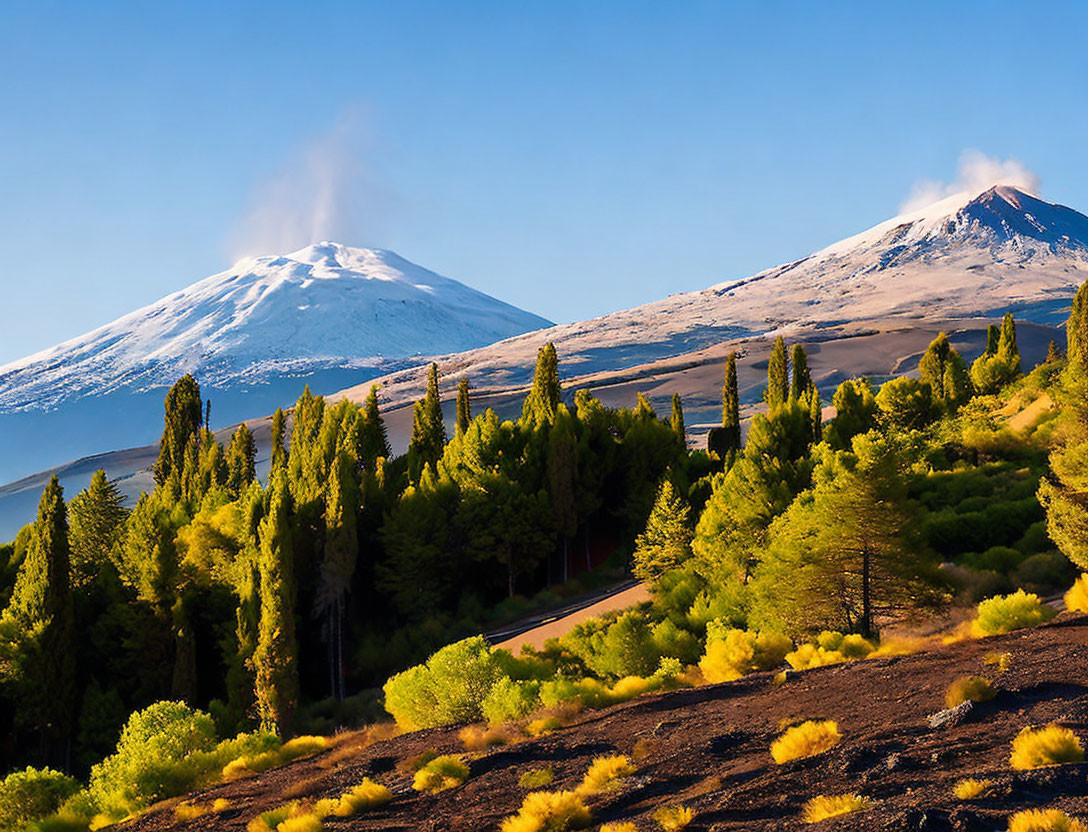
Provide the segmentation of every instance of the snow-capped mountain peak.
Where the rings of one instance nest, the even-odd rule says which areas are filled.
[[[68,400],[125,390],[138,391],[167,386],[187,371],[196,374],[201,383],[224,388],[266,383],[278,375],[301,375],[334,368],[378,368],[431,355],[468,349],[549,325],[547,321],[417,265],[388,250],[349,247],[328,240],[282,256],[251,257],[96,330],[0,368],[0,411],[53,408]]]

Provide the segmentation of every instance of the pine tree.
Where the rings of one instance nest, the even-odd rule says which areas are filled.
[[[210,417],[211,411],[211,402],[209,398],[204,404],[204,426],[206,430],[210,431],[211,429]]]
[[[822,403],[819,391],[813,384],[808,393],[809,419],[811,426],[813,444],[817,444],[822,441],[823,431],[823,426]]]
[[[678,393],[674,393],[672,399],[672,411],[670,424],[673,431],[676,435],[682,447],[687,448],[685,423],[681,397]]]
[[[391,451],[384,423],[379,410],[378,393],[378,385],[372,385],[365,401],[362,419],[359,424],[358,458],[365,469],[369,471],[374,471],[378,459],[390,459]]]
[[[539,349],[532,385],[523,405],[522,420],[532,425],[548,425],[554,420],[561,397],[561,388],[559,378],[557,353],[553,343],[549,342]]]
[[[272,447],[271,458],[271,471],[285,469],[288,461],[287,449],[285,445],[286,431],[286,418],[282,409],[277,408],[272,417],[271,430]]]
[[[690,519],[690,506],[679,494],[670,480],[666,478],[660,486],[645,529],[637,538],[633,556],[634,564],[632,572],[641,581],[655,585],[663,574],[684,564],[692,555],[691,544],[693,536]]]
[[[577,454],[578,448],[574,428],[574,420],[565,406],[561,405],[552,429],[548,434],[546,466],[548,493],[556,529],[562,541],[563,551],[562,582],[566,582],[569,577],[569,544],[578,532],[577,490],[576,485],[578,462]]]
[[[1079,287],[1075,295],[1067,323],[1067,354],[1070,364],[1079,368],[1083,371],[1088,365],[1088,280]]]
[[[907,462],[890,440],[871,433],[855,438],[852,451],[827,451],[814,473],[815,487],[802,499],[797,499],[771,527],[766,555],[755,576],[754,587],[758,600],[753,618],[758,626],[785,623],[792,634],[830,629],[874,636],[876,618],[937,602],[939,581],[938,562],[918,539],[919,518],[907,494]]]
[[[635,418],[638,420],[647,421],[656,420],[656,414],[651,403],[645,395],[641,392],[637,392],[636,397]]]
[[[929,386],[934,400],[951,407],[956,407],[969,397],[969,381],[963,360],[959,354],[952,346],[947,335],[942,331],[928,346],[919,364],[919,370],[921,381]]]
[[[115,483],[108,479],[104,470],[100,469],[93,474],[88,487],[73,498],[68,506],[70,550],[71,554],[71,585],[77,588],[85,586],[93,580],[101,568],[110,562],[111,551],[120,539],[128,512],[124,506],[124,499]]]
[[[354,459],[346,452],[340,451],[333,466],[326,493],[325,522],[326,526],[324,554],[321,565],[315,612],[324,620],[325,637],[328,645],[331,695],[340,702],[345,696],[343,672],[343,629],[346,599],[350,591],[358,557],[359,545],[356,527],[356,510],[358,502],[358,488],[354,474]]]
[[[1060,361],[1064,359],[1065,355],[1061,348],[1058,345],[1054,339],[1049,340],[1047,355],[1043,363],[1048,364]]]
[[[199,386],[191,375],[186,374],[169,390],[164,403],[164,431],[161,439],[158,459],[154,467],[155,482],[159,485],[164,485],[174,473],[181,474],[187,449],[198,435],[202,422],[202,406]]]
[[[416,457],[420,469],[427,464],[436,464],[441,457],[446,440],[446,433],[441,408],[437,363],[432,363],[429,370],[427,388],[425,397],[415,405],[412,437],[410,447]]]
[[[269,491],[269,506],[265,517],[260,521],[258,566],[260,610],[258,637],[252,660],[255,679],[255,696],[262,728],[277,733],[289,733],[298,699],[299,687],[294,617],[295,597],[293,556],[289,523],[290,497],[282,478],[274,478]]]
[[[0,668],[10,668],[15,678],[8,678],[16,690],[19,707],[16,714],[17,722],[41,733],[43,748],[68,736],[72,727],[77,694],[75,686],[75,640],[73,602],[70,590],[70,556],[66,510],[59,480],[54,474],[43,491],[25,558],[20,566],[10,602],[0,621]]]
[[[808,367],[806,351],[800,343],[792,348],[792,381],[790,395],[795,399],[799,400],[812,386],[812,381],[810,371]]]
[[[468,429],[471,419],[471,415],[469,395],[469,383],[467,377],[462,377],[459,383],[456,405],[456,428],[455,435],[463,435]]]
[[[986,349],[984,355],[988,356],[993,356],[997,354],[1000,337],[1000,328],[996,325],[990,324],[987,328],[987,340]]]
[[[724,431],[723,442],[726,451],[736,451],[740,449],[741,441],[741,432],[739,398],[736,363],[737,353],[732,351],[726,359],[725,376],[722,392],[722,427]]]
[[[256,444],[252,433],[245,423],[241,423],[233,434],[226,455],[226,485],[234,494],[239,495],[256,479]]]
[[[773,410],[781,406],[787,401],[789,392],[789,377],[786,345],[782,337],[778,337],[775,342],[768,362],[768,385],[765,392],[764,398],[769,409]]]
[[[827,441],[832,447],[842,450],[849,449],[854,436],[869,431],[875,427],[878,410],[872,386],[868,378],[863,377],[842,382],[834,393],[832,401],[836,414],[828,426],[826,434]]]

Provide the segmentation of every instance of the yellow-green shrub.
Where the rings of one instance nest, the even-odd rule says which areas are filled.
[[[1037,595],[1020,589],[1009,595],[993,597],[980,603],[977,609],[977,616],[972,625],[972,634],[977,637],[1006,633],[1021,628],[1033,626],[1050,620],[1056,614],[1055,610],[1041,603]]]
[[[536,719],[529,722],[526,727],[527,733],[533,737],[537,737],[549,733],[562,727],[562,723],[556,716],[549,716]]]
[[[1079,738],[1069,729],[1054,724],[1050,724],[1040,729],[1024,728],[1013,741],[1010,762],[1014,769],[1032,769],[1048,765],[1083,761],[1085,754]]]
[[[609,823],[601,825],[599,832],[639,832],[638,827],[632,822],[617,822],[615,823]]]
[[[21,829],[30,821],[39,819],[54,813],[66,800],[79,791],[79,783],[73,778],[49,768],[37,769],[29,767],[24,770],[12,772],[0,782],[0,829]]]
[[[526,796],[517,814],[507,817],[501,824],[501,832],[561,832],[565,830],[580,829],[587,827],[591,821],[591,815],[579,796],[574,791],[561,791],[559,792],[532,792]]]
[[[618,784],[618,780],[634,773],[636,769],[624,755],[598,757],[592,762],[576,792],[581,795],[590,795],[599,793],[613,788]]]
[[[827,720],[821,722],[807,721],[786,730],[771,746],[771,755],[775,762],[779,764],[825,752],[838,744],[842,740],[836,721]]]
[[[552,769],[547,767],[538,769],[532,769],[525,772],[519,778],[518,785],[523,788],[533,790],[538,790],[552,783],[554,779],[554,773]]]
[[[295,760],[315,755],[328,748],[331,742],[323,737],[306,735],[294,738],[281,746],[275,746],[255,754],[242,755],[232,760],[222,768],[222,779],[232,781],[251,774],[264,772],[284,765]]]
[[[455,787],[466,781],[469,775],[469,768],[459,757],[451,755],[443,755],[430,760],[416,772],[413,783],[413,788],[418,791],[436,792]]]
[[[493,747],[505,745],[515,742],[522,737],[511,726],[501,725],[485,728],[475,725],[469,725],[458,731],[458,736],[464,745],[467,751],[482,751]]]
[[[956,798],[962,800],[972,800],[982,796],[992,787],[993,781],[986,779],[981,780],[972,778],[968,778],[958,781],[955,785],[953,791]]]
[[[783,635],[761,631],[750,631],[719,626],[719,621],[709,623],[706,651],[698,665],[706,682],[713,683],[732,681],[752,672],[772,669],[780,664],[793,645],[791,640]]]
[[[266,811],[251,820],[247,825],[247,832],[276,832],[281,824],[289,818],[299,813],[299,806],[296,801],[288,804]]]
[[[1071,611],[1083,613],[1088,613],[1088,574],[1082,574],[1074,583],[1070,590],[1065,594],[1064,599],[1067,608]]]
[[[186,802],[182,802],[175,807],[174,812],[175,820],[182,822],[187,822],[202,816],[209,811],[208,807],[200,804],[193,804]]]
[[[996,691],[988,680],[983,677],[975,676],[966,676],[955,679],[946,691],[945,702],[947,708],[953,708],[968,700],[975,702],[984,702],[993,699],[996,695]]]
[[[339,798],[319,800],[314,808],[314,814],[320,818],[332,815],[339,817],[350,817],[362,811],[382,806],[391,801],[393,796],[391,791],[386,787],[373,781],[369,778],[365,778],[359,784],[349,791],[342,794]]]
[[[315,815],[311,813],[303,813],[288,818],[278,825],[275,832],[321,832],[324,828],[322,821]]]
[[[794,670],[803,670],[846,662],[846,656],[837,650],[830,650],[818,645],[807,643],[801,645],[793,651],[786,654],[785,659]]]
[[[812,824],[829,818],[855,812],[867,810],[871,807],[871,801],[863,796],[851,794],[842,794],[829,796],[819,795],[813,798],[806,803],[803,810],[803,817],[806,823]]]
[[[845,635],[836,631],[823,631],[816,639],[817,645],[829,651],[839,652],[847,659],[863,659],[876,649],[875,645],[858,634],[849,634]]]
[[[1037,809],[1031,809],[1018,812],[1010,817],[1008,823],[1008,832],[1088,832],[1088,826],[1078,819],[1073,818],[1058,810],[1050,809],[1043,810]]]
[[[688,807],[677,805],[660,807],[652,814],[653,818],[664,832],[674,832],[683,828],[690,824],[694,816],[693,811]]]

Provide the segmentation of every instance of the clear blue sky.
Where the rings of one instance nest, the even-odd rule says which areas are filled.
[[[1088,210],[1088,58],[1083,47],[1088,17],[1084,4],[960,3],[434,2],[84,3],[4,0],[0,10],[0,363],[72,337],[229,265],[253,205],[270,192],[288,203],[310,175],[344,177],[350,203],[332,222],[344,243],[391,248],[415,262],[558,321],[588,317],[746,274],[804,254],[892,215],[917,179],[953,179],[958,155],[967,148],[1020,160],[1041,177],[1043,197]]]

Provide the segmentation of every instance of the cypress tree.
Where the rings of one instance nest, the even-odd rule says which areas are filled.
[[[809,419],[811,426],[813,442],[815,444],[822,441],[823,428],[822,405],[820,394],[818,389],[813,385],[809,390]]]
[[[774,410],[786,403],[789,392],[789,380],[787,350],[783,338],[779,337],[775,342],[768,362],[768,384],[764,398],[770,410]]]
[[[547,448],[546,469],[549,498],[556,529],[563,541],[563,570],[562,579],[565,584],[569,576],[569,544],[578,531],[577,481],[578,471],[578,447],[575,432],[575,421],[565,406],[561,406],[553,428],[547,436]]]
[[[739,406],[739,397],[736,364],[737,352],[731,352],[726,361],[724,382],[722,392],[722,415],[723,441],[725,449],[735,451],[740,449],[741,439],[741,430]]]
[[[456,405],[456,435],[462,435],[467,432],[471,419],[471,415],[469,395],[469,383],[467,377],[462,377],[459,383]]]
[[[211,402],[209,398],[204,404],[204,425],[205,429],[209,431],[211,430],[210,424]]]
[[[640,580],[652,584],[657,582],[664,573],[681,565],[692,556],[691,544],[693,537],[690,520],[690,507],[679,494],[670,480],[665,479],[660,486],[645,529],[637,538],[633,556],[634,564],[632,572]]]
[[[1088,366],[1088,280],[1077,291],[1072,304],[1070,315],[1067,322],[1067,354],[1070,364],[1082,370]]]
[[[682,446],[686,448],[686,431],[681,397],[678,393],[674,393],[672,399],[671,427],[673,431],[677,436]]]
[[[14,661],[0,661],[0,673],[15,672],[14,684],[19,703],[16,718],[22,724],[41,733],[44,750],[50,741],[59,741],[70,734],[76,697],[74,651],[75,643],[73,601],[70,591],[70,556],[67,519],[62,487],[54,474],[43,491],[25,558],[20,566],[10,602],[3,615],[4,631],[15,631]]]
[[[1000,337],[1000,330],[998,326],[992,324],[987,326],[987,345],[984,355],[988,357],[993,356],[997,354]]]
[[[241,494],[256,478],[255,462],[256,458],[256,447],[253,435],[245,423],[241,423],[233,434],[226,454],[227,486],[234,494]]]
[[[812,387],[812,381],[807,362],[807,354],[802,344],[796,344],[792,350],[792,382],[790,394],[795,400],[799,400]]]
[[[998,345],[997,354],[1014,377],[1021,373],[1021,359],[1017,344],[1015,323],[1013,315],[1010,311],[1004,315],[1002,322]]]
[[[202,409],[199,386],[192,375],[186,374],[169,390],[164,403],[164,430],[160,444],[159,456],[154,468],[155,481],[160,486],[165,484],[174,472],[181,476],[187,449],[199,432],[202,422]]]
[[[350,591],[358,556],[358,538],[356,528],[356,509],[358,501],[358,490],[353,471],[354,461],[348,452],[340,451],[332,468],[326,492],[324,555],[322,559],[315,612],[324,620],[324,633],[328,646],[331,695],[339,701],[344,699],[343,656],[343,625],[346,599]]]
[[[109,563],[111,551],[120,538],[128,512],[124,506],[124,499],[115,483],[108,479],[104,470],[100,469],[93,474],[88,487],[73,498],[68,506],[71,571],[71,583],[73,587],[82,587],[91,582],[105,564]]]
[[[256,701],[262,729],[278,733],[289,732],[299,694],[299,685],[294,617],[295,597],[293,555],[289,522],[290,495],[281,477],[274,477],[269,493],[269,507],[266,515],[259,523],[259,547],[258,562],[260,613],[257,641],[253,656]]]
[[[540,348],[531,388],[524,402],[522,419],[530,424],[537,425],[551,424],[554,420],[561,397],[561,386],[559,382],[557,353],[553,342],[549,342]]]
[[[391,452],[384,423],[379,410],[378,394],[378,385],[372,385],[364,404],[363,416],[360,422],[360,435],[358,449],[358,456],[365,469],[373,471],[378,459],[387,459],[391,456]]]
[[[277,408],[272,417],[271,430],[272,445],[271,460],[271,470],[276,471],[286,467],[288,456],[285,444],[286,424],[286,418],[282,408]]]
[[[929,385],[934,399],[943,400],[946,396],[944,382],[947,366],[952,349],[948,337],[945,332],[941,332],[929,344],[919,363],[919,373],[922,382]]]
[[[427,388],[424,398],[415,405],[411,445],[421,465],[434,464],[441,458],[446,440],[446,433],[441,408],[437,364],[432,363],[429,368]]]

